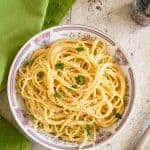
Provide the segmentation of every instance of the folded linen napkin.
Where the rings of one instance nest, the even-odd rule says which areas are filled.
[[[36,33],[40,31],[45,28],[58,24],[63,17],[71,6],[74,1],[75,0],[0,0],[0,91],[6,87],[6,85],[7,77],[10,65],[12,61],[12,60],[22,45]],[[30,144],[14,127],[8,123],[2,118],[0,121],[0,150],[29,150]]]

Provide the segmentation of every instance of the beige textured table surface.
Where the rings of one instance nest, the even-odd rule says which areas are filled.
[[[138,25],[131,19],[130,14],[130,5],[132,0],[87,0],[77,0],[62,23],[63,24],[82,24],[91,26],[99,29],[105,32],[117,41],[118,41],[123,48],[126,55],[132,67],[135,74],[135,97],[133,107],[127,121],[119,132],[113,137],[109,140],[93,149],[100,150],[134,150],[136,144],[139,140],[145,128],[147,128],[150,123],[150,26],[142,27]],[[2,114],[10,120],[13,121],[13,120],[9,111],[6,94],[4,93],[0,94],[0,110]],[[47,150],[47,149],[37,144],[33,143],[31,150]],[[139,150],[149,150],[150,147],[143,147]],[[149,138],[148,140],[149,144],[150,142]]]

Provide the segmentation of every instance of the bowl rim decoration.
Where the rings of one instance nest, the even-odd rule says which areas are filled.
[[[118,64],[126,70],[127,78],[129,86],[129,90],[130,92],[123,117],[117,124],[117,126],[114,130],[113,132],[107,131],[109,132],[102,131],[102,135],[95,141],[96,146],[97,145],[105,142],[109,139],[119,131],[125,123],[128,117],[131,110],[133,104],[135,88],[134,81],[134,77],[133,72],[124,54],[120,45],[104,32],[89,26],[81,25],[59,25],[61,26],[57,26],[50,28],[49,28],[37,34],[27,41],[18,52],[12,63],[9,74],[8,78],[7,87],[8,100],[9,102],[10,108],[14,118],[19,126],[22,130],[25,135],[34,141],[48,148],[60,150],[59,149],[73,150],[78,148],[77,145],[73,145],[64,143],[60,143],[59,139],[50,140],[47,136],[42,133],[35,130],[29,125],[27,117],[21,106],[18,103],[16,96],[17,95],[15,89],[15,81],[16,73],[21,64],[21,62],[23,63],[24,62],[26,57],[34,50],[36,50],[32,47],[36,47],[38,48],[43,46],[53,41],[53,40],[60,39],[67,37],[84,38],[97,37],[105,39],[108,43],[114,47],[115,47],[114,53],[114,57],[115,57]],[[92,147],[93,144],[89,144],[82,147],[85,148]]]

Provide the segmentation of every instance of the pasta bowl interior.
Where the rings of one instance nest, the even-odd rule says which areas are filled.
[[[10,107],[14,117],[17,123],[27,136],[42,145],[54,149],[78,149],[78,147],[87,148],[105,141],[114,135],[123,125],[127,119],[132,106],[134,94],[134,80],[132,70],[120,46],[104,33],[96,29],[90,27],[79,25],[65,25],[48,29],[36,35],[25,44],[18,53],[14,60],[10,70],[7,89]]]

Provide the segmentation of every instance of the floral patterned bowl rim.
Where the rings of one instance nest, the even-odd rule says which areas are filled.
[[[17,95],[15,87],[15,81],[16,73],[21,64],[32,54],[32,52],[38,48],[47,46],[49,43],[55,40],[65,38],[103,38],[106,42],[109,48],[110,52],[115,58],[118,63],[122,69],[126,77],[129,89],[129,93],[128,102],[126,105],[126,109],[122,119],[115,124],[112,128],[102,130],[97,136],[97,140],[95,141],[95,145],[102,144],[106,141],[111,139],[110,137],[114,136],[125,123],[127,119],[133,104],[134,94],[134,76],[131,68],[124,54],[122,49],[117,42],[114,42],[111,37],[101,31],[94,28],[82,25],[61,25],[63,26],[58,26],[47,29],[37,34],[24,44],[24,45],[20,50],[14,59],[14,60],[10,69],[7,86],[7,89],[8,99],[11,111],[15,119],[19,126],[22,130],[25,135],[36,142],[46,147],[51,149],[55,149],[59,150],[60,149],[71,150],[78,149],[78,145],[65,142],[59,139],[54,136],[44,132],[40,130],[35,130],[32,125],[32,122],[31,122],[26,114],[26,111],[22,103],[21,98]],[[88,148],[93,146],[93,144],[89,143],[82,148]]]

